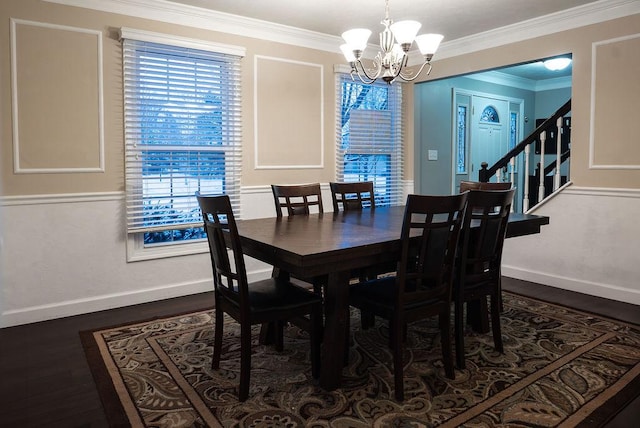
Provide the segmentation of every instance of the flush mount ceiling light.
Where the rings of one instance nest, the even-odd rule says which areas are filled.
[[[441,34],[424,34],[416,36],[421,26],[420,22],[408,20],[394,23],[389,17],[389,0],[385,1],[385,18],[380,22],[386,27],[380,34],[380,50],[374,59],[372,68],[366,68],[361,59],[371,33],[368,29],[358,28],[343,32],[342,37],[346,43],[340,47],[351,67],[351,76],[357,75],[362,82],[367,84],[372,83],[379,78],[390,84],[398,77],[406,81],[415,80],[428,65],[426,75],[430,73],[432,67],[430,62],[443,38]],[[424,62],[416,73],[409,72],[405,68],[408,62],[408,53],[414,41],[416,42],[420,51],[424,58]]]
[[[571,62],[571,58],[561,57],[559,58],[554,58],[546,60],[543,63],[545,67],[549,70],[553,71],[557,71],[565,69]]]

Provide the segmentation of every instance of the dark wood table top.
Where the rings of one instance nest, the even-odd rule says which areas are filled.
[[[329,391],[340,385],[347,326],[349,275],[354,269],[372,266],[398,259],[400,250],[400,235],[404,212],[404,206],[379,207],[372,210],[317,214],[302,216],[240,220],[237,223],[244,254],[272,265],[282,271],[306,278],[327,276],[324,297],[325,313],[325,329],[333,333],[325,336],[322,355],[320,385]],[[541,226],[549,223],[549,217],[511,213],[506,237],[513,237],[539,233]]]
[[[404,206],[379,207],[372,210],[317,214],[303,216],[263,218],[237,221],[244,253],[289,272],[303,276],[310,277],[325,274],[334,269],[350,269],[367,266],[370,261],[362,261],[362,256],[371,257],[378,255],[382,252],[399,252],[400,233],[404,212]],[[511,213],[506,237],[512,237],[539,233],[541,226],[549,223],[549,217],[525,214]]]

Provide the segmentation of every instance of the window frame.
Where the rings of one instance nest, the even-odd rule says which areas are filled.
[[[183,47],[186,55],[191,50],[205,51],[215,54],[231,55],[237,58],[233,66],[237,70],[233,97],[241,99],[242,84],[241,80],[240,59],[245,56],[245,48],[241,47],[159,33],[150,32],[123,27],[120,31],[120,39],[123,43],[123,84],[126,88],[126,72],[125,67],[129,64],[125,58],[124,40],[128,39],[133,42],[147,42],[164,45],[171,49],[178,51]],[[185,240],[162,243],[144,244],[144,235],[148,230],[138,230],[127,227],[126,234],[127,260],[128,262],[203,253],[209,252],[206,239]],[[225,178],[233,181],[231,187],[234,193],[235,205],[240,219],[240,177],[242,161],[241,156],[241,134],[242,124],[240,106],[235,114],[232,132],[234,136],[230,137],[232,144],[212,145],[154,145],[134,143],[147,148],[157,146],[158,150],[173,153],[182,151],[195,153],[200,152],[232,152],[236,157],[230,162],[224,162]],[[141,169],[137,174],[124,173],[128,184],[132,189],[127,191],[139,191],[142,196],[142,183],[144,179]],[[127,106],[125,93],[123,94],[125,141],[125,153],[132,153],[129,149],[130,143],[127,136],[126,110]],[[184,223],[185,229],[193,227],[195,223]],[[234,171],[232,177],[227,176],[230,170]],[[124,204],[129,204],[129,193]],[[169,228],[160,226],[154,230]],[[168,230],[182,229],[180,226]],[[196,180],[203,176],[195,176]],[[195,51],[194,56],[199,55]]]
[[[344,181],[345,171],[344,159],[346,155],[380,155],[389,156],[389,178],[391,182],[388,186],[388,196],[390,200],[384,205],[403,205],[405,201],[405,195],[403,178],[404,174],[404,124],[402,112],[402,103],[403,91],[401,84],[397,82],[393,85],[389,85],[383,82],[378,82],[368,85],[352,79],[350,75],[341,73],[336,73],[336,181]],[[343,99],[343,83],[350,83],[363,86],[374,86],[380,88],[386,88],[389,92],[387,100],[391,117],[390,142],[387,147],[373,145],[370,149],[361,145],[350,150],[344,147],[342,117],[345,106],[342,105]],[[386,111],[374,109],[371,111]],[[374,194],[376,186],[374,182]],[[350,128],[349,133],[354,131]]]

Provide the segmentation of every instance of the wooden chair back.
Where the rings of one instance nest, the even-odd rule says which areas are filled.
[[[469,192],[462,231],[460,259],[460,275],[462,286],[467,283],[472,284],[495,278],[499,274],[502,252],[510,210],[513,200],[515,189],[495,190],[485,191],[473,190]]]
[[[342,211],[361,210],[365,208],[375,209],[374,189],[373,182],[330,182],[330,186],[332,197],[333,208],[334,212]]]
[[[464,181],[460,181],[460,194],[468,190],[507,190],[512,188],[512,182],[484,182]]]
[[[224,298],[237,303],[238,311],[235,315],[239,316],[241,311],[248,311],[248,305],[244,305],[248,295],[248,285],[245,264],[241,245],[230,200],[227,195],[217,196],[204,196],[196,194],[201,209],[205,229],[210,250],[214,280],[214,287]],[[227,244],[231,250],[232,258],[230,258]],[[228,235],[228,241],[225,240],[225,234]]]
[[[309,215],[312,211],[312,209],[316,209],[318,213],[323,213],[323,209],[321,189],[319,183],[312,184],[292,185],[271,185],[274,198],[277,217],[283,217],[283,210],[285,208],[288,216],[299,215]]]
[[[501,353],[502,347],[500,320],[501,296],[501,262],[509,215],[513,201],[515,189],[507,190],[469,190],[462,229],[456,272],[455,290],[456,360],[459,368],[465,368],[463,312],[464,302],[485,300],[482,306],[486,306],[486,297],[490,296],[491,306],[491,323],[495,347]]]
[[[445,305],[452,300],[452,285],[456,254],[462,223],[467,194],[444,196],[408,195],[401,235],[402,249],[400,262],[398,266],[397,279],[396,307],[401,309],[414,303],[418,305],[437,300]],[[409,310],[406,321],[411,321],[413,317]]]

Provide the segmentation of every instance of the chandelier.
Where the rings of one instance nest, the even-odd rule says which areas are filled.
[[[389,17],[389,0],[385,1],[385,17],[381,22],[385,28],[380,34],[380,50],[373,60],[373,68],[366,68],[362,61],[362,55],[366,47],[371,34],[370,30],[362,28],[351,29],[343,33],[342,37],[346,43],[340,46],[340,48],[351,67],[351,77],[357,76],[363,83],[368,84],[372,83],[379,78],[390,84],[399,77],[406,81],[413,81],[427,67],[427,76],[431,71],[432,67],[430,62],[443,38],[441,34],[423,34],[416,37],[421,26],[420,22],[409,20],[401,21],[394,23]],[[408,53],[414,41],[416,42],[420,51],[424,58],[424,62],[416,73],[412,72],[406,69],[408,62]]]

